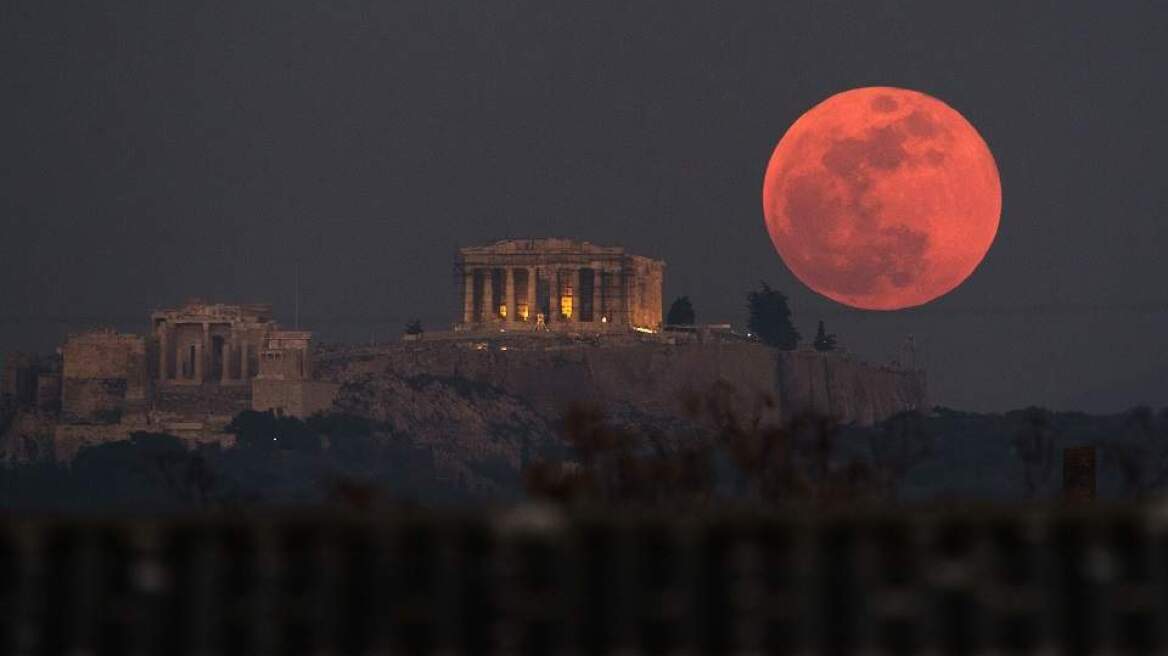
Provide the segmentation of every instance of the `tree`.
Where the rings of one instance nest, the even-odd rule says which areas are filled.
[[[834,333],[826,333],[824,323],[821,319],[818,323],[817,332],[813,343],[815,350],[822,352],[832,351],[836,349],[837,343],[837,339]]]
[[[272,411],[261,412],[246,410],[237,415],[224,431],[235,435],[237,446],[244,449],[253,449],[265,451],[278,449],[308,452],[317,452],[320,448],[320,437],[300,419],[288,416],[278,416]]]
[[[1102,453],[1118,470],[1125,495],[1130,498],[1143,499],[1168,483],[1168,409],[1162,410],[1158,416],[1147,406],[1138,406],[1123,413],[1117,435],[1102,442]]]
[[[668,312],[666,322],[667,325],[693,325],[695,322],[695,313],[690,300],[687,296],[680,296],[672,304]]]
[[[786,296],[777,290],[772,289],[766,282],[760,282],[760,290],[752,291],[748,294],[748,308],[749,312],[748,329],[765,343],[783,350],[794,350],[801,338],[791,321],[791,315]]]
[[[896,497],[909,471],[932,456],[934,452],[934,437],[927,427],[925,419],[918,411],[904,411],[882,422],[878,430],[871,435],[869,439],[874,462],[880,472],[884,474],[891,496]]]
[[[420,319],[413,319],[405,326],[405,334],[410,335],[421,335],[424,331],[422,324]]]
[[[1023,467],[1023,480],[1027,499],[1032,499],[1043,489],[1050,478],[1056,464],[1055,437],[1051,414],[1048,410],[1031,406],[1020,412],[1021,425],[1016,428],[1011,438],[1013,449]]]

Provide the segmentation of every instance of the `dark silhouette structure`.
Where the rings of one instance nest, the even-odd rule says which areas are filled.
[[[778,290],[774,290],[765,282],[760,282],[760,289],[748,293],[748,329],[765,343],[783,350],[794,350],[798,344],[800,337],[791,320],[791,315],[786,296]]]
[[[827,333],[825,329],[824,323],[821,319],[818,323],[816,335],[813,344],[815,350],[822,352],[826,352],[835,350],[837,346],[837,339],[835,333]]]
[[[695,324],[696,316],[691,302],[688,296],[681,296],[672,303],[667,314],[666,324],[676,326],[686,326]]]

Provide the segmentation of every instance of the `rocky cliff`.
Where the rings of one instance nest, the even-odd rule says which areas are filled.
[[[647,342],[615,345],[604,344],[493,340],[416,342],[374,347],[335,349],[319,357],[320,374],[342,383],[385,376],[406,378],[427,375],[488,385],[529,405],[548,422],[554,422],[573,402],[599,405],[614,419],[624,422],[650,422],[663,429],[682,416],[682,400],[689,396],[706,394],[715,384],[730,388],[737,411],[744,416],[758,415],[763,422],[776,423],[797,413],[809,411],[834,417],[838,422],[868,425],[905,410],[927,407],[923,373],[872,366],[843,353],[783,352],[754,343],[728,342],[672,344]]]

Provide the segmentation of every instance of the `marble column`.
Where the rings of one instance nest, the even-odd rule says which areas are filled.
[[[527,303],[528,307],[528,321],[534,323],[537,310],[536,292],[537,286],[537,269],[534,267],[528,267]]]
[[[514,270],[511,266],[504,269],[506,314],[505,321],[512,322],[516,320],[515,286],[514,283]]]
[[[165,381],[169,379],[167,367],[168,362],[167,358],[169,343],[166,324],[159,326],[159,362],[158,377],[160,381]]]
[[[560,274],[559,269],[554,268],[550,268],[544,272],[548,279],[548,311],[545,320],[549,325],[560,318]]]
[[[497,317],[497,309],[495,306],[495,290],[493,288],[493,283],[494,277],[492,268],[487,268],[483,270],[484,274],[483,285],[483,322],[494,321]]]
[[[195,344],[194,361],[194,375],[192,380],[199,383],[203,383],[204,365],[204,350],[202,342]]]
[[[602,296],[601,289],[603,278],[601,269],[597,266],[593,271],[592,302],[592,322],[599,323],[604,315],[602,304]]]
[[[576,267],[571,270],[572,292],[572,312],[571,321],[578,323],[582,321],[581,309],[582,305],[580,301],[581,297],[581,284],[582,276],[580,267]]]
[[[471,323],[474,319],[474,270],[468,267],[464,269],[464,323]]]
[[[249,381],[250,377],[249,356],[249,351],[247,339],[245,337],[240,343],[240,380],[245,383]]]
[[[225,342],[223,348],[221,371],[221,382],[226,383],[232,382],[234,378],[232,375],[232,369],[235,338],[233,333]]]
[[[202,374],[198,378],[200,383],[206,382],[211,374],[211,360],[213,356],[212,342],[210,337],[209,324],[205,322],[201,325],[203,330],[200,364],[202,367]]]

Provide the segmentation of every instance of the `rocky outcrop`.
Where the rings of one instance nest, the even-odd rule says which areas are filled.
[[[465,379],[422,374],[402,376],[361,373],[352,375],[342,387],[334,406],[334,411],[371,420],[378,432],[391,439],[405,439],[413,446],[431,451],[438,473],[463,488],[487,491],[516,484],[519,470],[524,462],[553,448],[556,441],[548,422],[525,401],[494,386]]]
[[[843,423],[869,425],[902,411],[927,407],[923,374],[869,365],[843,353],[783,352],[754,343],[639,343],[615,345],[546,343],[534,345],[531,340],[499,340],[487,342],[423,342],[332,351],[319,359],[321,373],[342,382],[369,375],[406,377],[432,375],[490,385],[531,404],[547,421],[555,421],[573,402],[598,405],[617,421],[654,423],[661,428],[680,418],[685,398],[706,394],[717,384],[731,390],[735,411],[741,416],[757,416],[763,423],[777,423],[795,414],[808,411],[830,416]]]
[[[805,351],[777,352],[778,392],[785,413],[808,412],[831,417],[841,422],[868,426],[901,412],[911,410],[926,410],[928,406],[924,371],[913,372],[866,364],[845,353]]]

